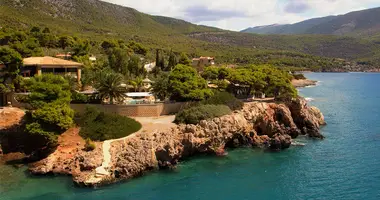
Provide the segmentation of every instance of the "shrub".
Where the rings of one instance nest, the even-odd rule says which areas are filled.
[[[303,75],[305,74],[295,74],[293,75],[294,79],[299,80],[304,80],[307,78]]]
[[[182,110],[177,114],[174,122],[178,124],[196,124],[200,122],[201,120],[205,120],[223,116],[228,114],[231,113],[231,109],[228,106],[224,105],[199,105],[201,106],[197,106]]]
[[[92,106],[88,106],[84,114],[80,117],[78,122],[81,127],[80,134],[83,138],[89,138],[95,141],[102,141],[112,139],[121,138],[129,135],[141,129],[141,124],[133,119],[126,117],[113,114],[108,114],[100,111],[96,108]]]
[[[85,95],[77,92],[73,92],[72,95],[71,99],[72,98],[71,104],[72,103],[87,103],[89,98]]]
[[[43,106],[43,107],[32,112],[32,120],[41,124],[45,130],[46,130],[57,133],[61,133],[66,130],[70,128],[73,124],[74,112],[70,107],[69,105],[65,104],[61,104],[57,103],[50,103]]]
[[[29,123],[31,124],[27,124],[25,129],[26,131],[31,137],[29,137],[30,141],[28,142],[32,143],[29,148],[33,150],[30,151],[32,151],[36,149],[54,149],[57,145],[58,147],[58,139],[57,134],[56,136],[54,132],[50,132],[43,130],[43,129],[39,123]],[[25,151],[28,152],[28,151],[29,150]]]
[[[24,129],[28,139],[28,144],[24,146],[24,151],[28,153],[30,152],[38,157],[47,155],[53,151],[58,144],[58,136],[70,128],[73,124],[74,111],[70,108],[69,103],[71,100],[70,84],[65,79],[58,75],[46,74],[47,75],[37,76],[25,81],[26,87],[31,93],[27,98],[23,98],[31,105],[32,110],[28,111],[25,117],[25,129]]]
[[[88,137],[85,142],[85,148],[84,146],[85,151],[93,151],[96,147],[95,143],[90,139]]]
[[[215,95],[208,99],[203,101],[202,103],[208,105],[206,104],[219,105],[224,105],[228,106],[231,110],[238,110],[242,109],[243,105],[244,105],[243,102],[238,99],[233,95],[227,92],[218,92],[220,93],[216,93]]]

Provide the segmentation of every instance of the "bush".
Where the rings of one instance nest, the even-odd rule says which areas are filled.
[[[177,114],[174,122],[178,124],[198,124],[201,120],[205,120],[223,116],[228,114],[231,113],[231,109],[228,106],[224,105],[199,105],[201,106],[197,106],[182,110]]]
[[[85,148],[84,146],[85,151],[93,151],[96,147],[95,143],[90,139],[88,137],[85,142]]]
[[[228,106],[231,110],[239,110],[243,108],[244,103],[238,99],[233,95],[227,92],[221,92],[217,93],[208,99],[203,101],[202,104],[208,105],[206,104],[219,105],[224,105]]]
[[[294,79],[299,80],[304,80],[307,78],[303,75],[305,74],[295,74],[293,75]]]
[[[85,95],[77,92],[73,92],[72,95],[71,99],[72,98],[71,104],[72,103],[87,103],[89,98],[87,98],[89,97]]]
[[[88,106],[84,114],[80,117],[78,122],[81,127],[80,134],[83,138],[88,138],[95,141],[101,141],[120,138],[127,136],[140,130],[142,126],[141,124],[133,119],[126,117],[113,114],[108,114],[100,111],[96,108],[92,106]]]
[[[39,123],[43,125],[43,129],[60,134],[61,133],[70,128],[73,124],[74,112],[70,107],[69,105],[65,104],[61,104],[57,103],[50,103],[43,106],[43,107],[32,112],[32,120]]]

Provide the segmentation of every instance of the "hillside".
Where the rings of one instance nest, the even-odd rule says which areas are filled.
[[[171,49],[176,52],[185,52],[190,56],[215,56],[218,63],[236,64],[263,63],[275,63],[281,66],[294,67],[294,66],[307,68],[316,67],[330,68],[334,65],[341,67],[342,63],[333,62],[333,58],[341,58],[350,61],[360,60],[376,67],[380,66],[379,62],[380,55],[378,51],[380,44],[379,39],[375,37],[371,41],[345,37],[331,36],[295,36],[259,35],[227,31],[211,27],[197,25],[181,20],[167,17],[147,15],[134,9],[96,0],[0,0],[0,26],[7,26],[22,30],[29,29],[34,26],[47,27],[54,33],[88,38],[96,44],[107,39],[114,39],[133,40],[141,43],[153,51],[158,48],[170,51]],[[321,20],[304,21],[304,24],[314,24]]]
[[[259,26],[246,29],[241,31],[241,32],[246,33],[269,34],[289,34],[287,35],[296,34],[304,34],[311,28],[315,26],[331,20],[336,17],[332,16],[328,16],[328,17],[310,19],[298,23],[292,24],[284,24],[263,26]]]
[[[358,59],[364,56],[369,56],[380,47],[373,42],[349,37],[343,37],[323,35],[319,36],[311,35],[304,35],[300,36],[296,35],[261,35],[244,33],[224,32],[214,32],[212,33],[195,33],[190,35],[190,37],[200,40],[211,42],[220,43],[226,45],[236,45],[249,48],[271,50],[281,50],[301,52],[308,54],[320,56],[324,57],[339,58],[350,60]]]
[[[34,26],[48,27],[52,30],[57,32],[101,38],[105,37],[114,38],[133,39],[150,44],[153,46],[159,46],[171,43],[182,43],[189,39],[180,33],[215,31],[217,29],[196,25],[183,21],[167,18],[154,17],[137,11],[137,10],[108,3],[96,0],[66,0],[62,1],[56,0],[0,0],[0,25],[6,25],[14,27],[23,28]]]
[[[333,16],[311,19],[301,22],[293,24],[287,24],[274,27],[272,26],[265,26],[249,28],[242,31],[242,32],[264,34],[319,34],[340,35],[351,36],[366,37],[370,37],[380,35],[380,8],[375,8],[359,11],[351,12],[345,15]]]

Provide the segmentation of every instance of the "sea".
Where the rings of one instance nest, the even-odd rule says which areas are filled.
[[[267,152],[257,149],[245,148],[230,150],[227,157],[218,157],[202,156],[181,162],[176,170],[153,172],[136,179],[96,189],[76,188],[73,184],[70,177],[60,176],[35,177],[28,174],[25,168],[15,168],[11,166],[0,166],[0,200],[9,200],[128,200],[268,200],[304,200],[308,199],[317,200],[354,200],[358,199],[371,200],[380,200],[380,74],[374,73],[307,73],[307,78],[319,81],[317,86],[299,89],[299,93],[310,100],[310,104],[319,107],[324,114],[328,125],[322,128],[322,132],[327,138],[323,140],[312,140],[302,136],[297,141],[305,146],[294,146],[282,152]]]

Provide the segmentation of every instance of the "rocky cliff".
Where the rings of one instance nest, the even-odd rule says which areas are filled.
[[[56,156],[51,156],[30,167],[30,171],[35,174],[57,173],[73,175],[74,182],[82,186],[95,186],[132,178],[143,174],[151,170],[161,168],[171,168],[184,158],[204,153],[223,155],[225,148],[242,146],[264,148],[275,150],[281,150],[290,147],[292,140],[300,135],[308,135],[314,138],[323,138],[319,131],[320,125],[325,124],[322,113],[317,108],[308,106],[306,100],[300,98],[287,104],[283,104],[256,102],[245,104],[244,108],[229,115],[201,122],[197,125],[179,125],[168,131],[159,131],[147,133],[139,133],[125,139],[112,142],[109,151],[112,161],[103,167],[99,157],[100,149],[90,152],[76,151],[70,159],[62,160]]]

